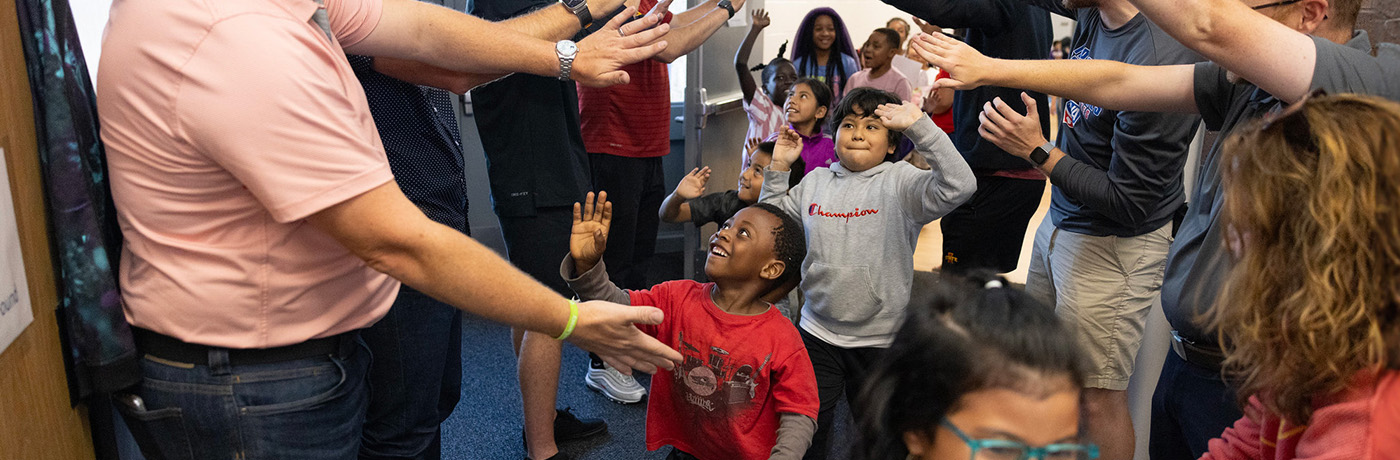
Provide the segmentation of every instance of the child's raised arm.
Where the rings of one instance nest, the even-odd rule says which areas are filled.
[[[902,131],[915,145],[915,151],[925,159],[933,169],[926,171],[911,168],[900,174],[900,194],[905,211],[920,223],[925,224],[945,215],[970,198],[976,189],[976,179],[967,163],[945,133],[940,129],[914,103],[906,102],[902,104],[881,104],[875,112],[887,129]]]
[[[604,300],[625,305],[630,304],[630,296],[611,282],[601,264],[601,259],[605,251],[612,213],[612,203],[606,200],[606,192],[600,192],[596,197],[589,191],[583,204],[575,203],[569,248],[570,252],[561,265],[560,275],[583,300]]]
[[[769,166],[764,172],[764,180],[760,195],[759,201],[772,204],[795,216],[799,215],[795,198],[790,195],[788,187],[791,167],[800,157],[803,146],[803,142],[800,136],[790,127],[786,127],[779,134],[774,144],[773,158]]]
[[[706,189],[707,182],[711,174],[711,169],[707,166],[694,169],[682,178],[676,189],[664,200],[659,212],[660,219],[665,222],[672,223],[687,222],[691,220],[690,206],[687,202],[703,195]]]
[[[737,73],[744,101],[751,103],[757,91],[757,84],[752,75],[752,70],[748,64],[748,60],[755,42],[762,32],[771,22],[766,11],[762,9],[755,9],[752,13],[752,22],[749,32],[741,43],[734,58],[735,69]]]

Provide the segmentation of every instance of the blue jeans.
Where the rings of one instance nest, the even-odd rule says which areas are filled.
[[[416,459],[433,460],[441,458],[440,424],[448,418],[460,399],[462,376],[461,311],[404,285],[391,309],[378,323],[363,331],[362,335],[374,358],[369,374],[370,389],[369,404],[359,454],[360,459]]]
[[[210,349],[207,365],[182,363],[147,356],[141,360],[144,378],[131,394],[141,399],[143,406],[131,405],[129,396],[117,395],[117,404],[147,460],[237,458],[249,460],[270,459],[353,459],[358,451],[367,398],[366,377],[370,361],[369,351],[357,340],[338,354],[267,364],[231,366],[226,349]]]
[[[1193,460],[1202,456],[1208,449],[1208,441],[1221,435],[1223,431],[1242,417],[1234,389],[1222,378],[1220,372],[1188,363],[1174,352],[1169,352],[1153,395],[1149,444],[1150,457],[1154,460]]]

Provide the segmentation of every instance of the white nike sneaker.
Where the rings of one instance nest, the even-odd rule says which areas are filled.
[[[596,365],[591,363],[585,377],[585,382],[588,387],[602,394],[617,403],[624,404],[631,404],[640,402],[647,393],[646,389],[642,386],[631,376],[623,374],[604,362],[601,367],[593,367]]]

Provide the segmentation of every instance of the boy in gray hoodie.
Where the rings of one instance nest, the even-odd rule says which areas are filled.
[[[820,400],[818,428],[806,458],[826,458],[833,410],[844,391],[849,402],[856,397],[868,366],[890,344],[903,316],[911,289],[914,251],[921,228],[952,210],[971,197],[977,186],[974,174],[946,135],[913,103],[904,103],[891,92],[859,87],[846,95],[833,111],[831,131],[836,133],[837,164],[810,172],[795,188],[788,190],[789,168],[801,153],[801,138],[789,129],[782,133],[775,144],[773,160],[765,175],[760,201],[776,205],[801,219],[806,232],[808,252],[802,264],[801,290],[806,299],[799,326],[816,374]],[[923,171],[905,162],[894,162],[894,152],[903,136],[908,136],[932,169]]]

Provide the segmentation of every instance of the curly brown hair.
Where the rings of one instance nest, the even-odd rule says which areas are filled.
[[[1358,373],[1394,367],[1400,323],[1397,306],[1400,299],[1400,104],[1365,95],[1316,96],[1303,103],[1296,113],[1242,128],[1224,142],[1221,161],[1225,194],[1223,228],[1237,260],[1215,308],[1204,317],[1218,330],[1227,352],[1226,369],[1242,379],[1239,393],[1243,399],[1254,395],[1269,409],[1298,424],[1308,422],[1314,398],[1342,390]]]

